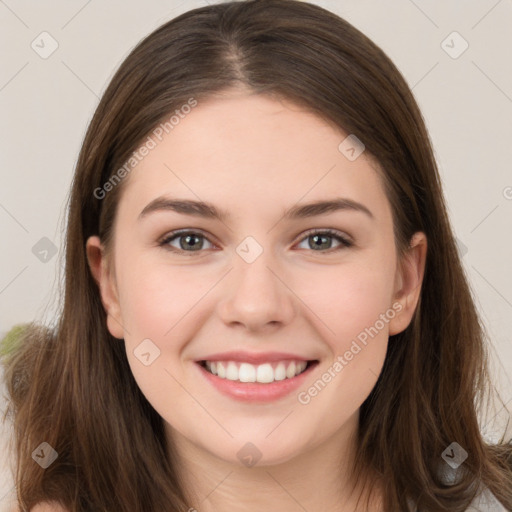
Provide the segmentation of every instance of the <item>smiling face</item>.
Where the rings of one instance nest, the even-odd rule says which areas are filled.
[[[384,362],[389,335],[402,331],[409,323],[418,299],[426,245],[419,239],[403,269],[397,260],[391,210],[379,175],[364,152],[352,162],[338,148],[347,134],[293,104],[237,92],[198,104],[127,176],[118,206],[111,258],[101,257],[98,237],[88,239],[88,255],[93,273],[100,284],[110,332],[124,341],[131,370],[144,395],[167,424],[168,433],[228,462],[244,464],[239,450],[250,441],[261,454],[260,465],[281,463],[355,430],[359,408],[374,386]],[[209,374],[197,361],[225,359],[213,366],[219,374],[223,365],[232,379],[250,380],[253,373],[274,383],[248,383],[231,381]],[[317,362],[296,378],[283,378],[293,359]],[[250,362],[250,354],[265,368],[245,364],[238,375],[239,362]],[[338,202],[329,206],[302,208],[308,203]],[[215,357],[218,353],[233,352],[237,354]]]

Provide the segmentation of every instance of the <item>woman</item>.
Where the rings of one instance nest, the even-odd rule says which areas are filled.
[[[22,510],[117,511],[258,510],[417,511],[465,511],[484,489],[512,510],[511,444],[487,445],[481,437],[475,404],[488,390],[484,337],[456,248],[426,127],[408,86],[387,55],[346,21],[319,7],[295,0],[256,0],[215,5],[189,11],[152,32],[127,57],[105,91],[87,132],[76,168],[69,205],[63,310],[56,330],[31,325],[4,361],[16,432],[18,498]]]

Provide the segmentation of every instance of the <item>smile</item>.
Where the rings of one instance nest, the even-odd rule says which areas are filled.
[[[310,374],[319,363],[318,360],[305,361],[301,360],[285,360],[256,364],[237,361],[203,361],[196,361],[195,367],[199,369],[203,382],[212,387],[225,396],[238,401],[254,403],[266,403],[290,396],[300,387],[305,385],[305,379],[309,378]]]
[[[281,381],[286,379],[290,379],[302,373],[308,365],[308,361],[295,361],[282,361],[267,363],[256,365],[244,362],[226,361],[204,361],[202,362],[207,371],[220,378],[232,381],[246,382],[271,383],[275,381]]]

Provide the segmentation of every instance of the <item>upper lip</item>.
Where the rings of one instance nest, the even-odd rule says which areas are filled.
[[[315,359],[301,356],[295,354],[280,352],[271,352],[251,353],[243,351],[232,351],[228,352],[216,353],[196,360],[197,362],[204,361],[230,361],[245,362],[253,364],[259,364],[267,362],[271,362],[287,360],[311,361]]]

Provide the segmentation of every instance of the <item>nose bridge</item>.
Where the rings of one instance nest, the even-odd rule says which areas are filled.
[[[223,320],[228,323],[235,322],[244,324],[248,327],[255,329],[270,323],[286,323],[290,321],[294,313],[293,295],[284,283],[285,279],[279,275],[278,265],[273,257],[271,250],[265,250],[253,237],[247,237],[236,249],[233,260],[233,270],[226,281],[227,292],[220,311]]]
[[[274,292],[278,284],[281,284],[270,269],[276,266],[270,250],[263,252],[253,260],[247,260],[239,254],[235,257],[233,278],[236,282],[235,288],[245,293],[247,291],[252,292],[253,295],[263,294],[267,297]]]

